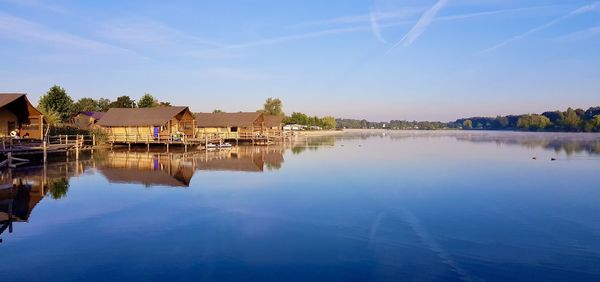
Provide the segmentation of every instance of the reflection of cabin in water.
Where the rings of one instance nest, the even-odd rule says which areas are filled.
[[[182,141],[182,136],[189,137],[193,136],[195,125],[194,117],[187,107],[157,107],[153,108],[112,108],[108,110],[97,124],[106,129],[109,143],[138,143],[142,144],[151,143],[157,143],[178,142]]]
[[[191,179],[194,173],[193,163],[189,161],[182,155],[135,152],[110,152],[103,161],[98,162],[98,170],[112,183],[133,183],[142,184],[148,186],[188,187]]]
[[[253,140],[264,133],[265,129],[264,124],[264,117],[262,113],[256,112],[222,113],[195,113],[197,132],[197,136],[202,137],[207,134],[218,135],[223,139],[236,140]]]
[[[274,147],[270,147],[238,146],[240,147],[235,147],[230,150],[222,151],[209,152],[196,158],[196,169],[206,171],[228,171],[251,172],[263,172],[265,165],[270,169],[279,169],[283,161],[283,148]]]
[[[84,130],[88,130],[95,129],[98,127],[97,122],[103,117],[104,113],[105,112],[84,111],[80,112],[73,116],[71,122],[73,126],[79,129]]]
[[[10,136],[11,132],[18,130],[21,137],[29,136],[29,138],[36,139],[41,139],[43,135],[43,114],[30,103],[25,94],[19,93],[6,93],[4,94],[0,94],[0,137],[6,137]]]
[[[0,234],[7,230],[12,233],[12,226],[13,222],[27,222],[35,206],[43,199],[46,192],[44,188],[45,183],[42,175],[33,175],[17,177],[14,176],[12,170],[8,170],[0,174]]]

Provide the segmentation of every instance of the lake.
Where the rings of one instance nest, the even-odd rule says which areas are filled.
[[[3,171],[0,180],[0,231],[0,281],[54,281],[65,280],[110,281],[121,280],[317,281],[600,281],[600,134],[590,134],[436,131],[353,131],[337,136],[312,137],[276,146],[244,146],[222,151],[186,153],[176,151],[171,153],[114,150],[82,155],[79,160],[54,160],[47,165]]]

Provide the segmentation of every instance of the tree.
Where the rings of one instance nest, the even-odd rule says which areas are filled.
[[[55,199],[60,199],[66,197],[70,184],[69,185],[69,180],[64,178],[63,178],[53,181],[49,186],[51,187],[49,192],[52,198]]]
[[[465,120],[463,123],[463,128],[468,129],[472,129],[473,125],[471,120]]]
[[[135,101],[133,100],[128,96],[124,95],[117,98],[116,101],[112,102],[109,106],[111,108],[135,108],[136,106]]]
[[[58,113],[62,122],[70,118],[71,110],[73,103],[72,97],[69,97],[65,90],[61,86],[55,85],[50,88],[48,92],[40,98],[39,104],[39,108],[47,112],[51,111]]]
[[[109,99],[103,98],[101,98],[97,101],[98,111],[105,112],[110,108],[111,101]]]
[[[520,128],[532,130],[541,130],[552,124],[550,120],[545,116],[536,114],[532,114],[530,115],[524,115],[518,120],[517,125]]]
[[[272,115],[284,115],[282,108],[282,101],[278,98],[273,98],[271,97],[266,100],[264,104],[262,112],[265,114]]]
[[[509,123],[509,121],[507,117],[502,116],[498,116],[496,119],[499,127],[501,128],[505,128],[508,127]]]
[[[80,98],[79,100],[72,105],[72,113],[77,113],[85,111],[99,111],[98,102],[95,100],[91,98]]]
[[[590,107],[585,113],[586,118],[588,118],[593,119],[596,115],[600,115],[600,107]]]
[[[172,106],[170,102],[159,102],[158,107],[170,107]]]
[[[366,120],[364,119],[360,121],[360,127],[363,128],[368,128],[369,126],[369,122]]]
[[[336,128],[336,120],[334,117],[330,116],[326,116],[322,118],[321,122],[323,126],[323,128],[328,129],[332,129]]]
[[[153,96],[148,93],[146,93],[139,99],[138,103],[138,107],[141,108],[150,108],[158,106],[158,102]]]
[[[582,122],[576,111],[571,108],[568,108],[566,112],[565,111],[564,116],[561,120],[560,123],[565,129],[570,130],[578,130]]]
[[[600,131],[600,115],[595,115],[592,119],[588,120],[585,124],[585,131],[589,132],[594,131]]]
[[[43,109],[45,108],[40,108],[41,111],[44,117],[45,123],[46,123],[51,126],[54,126],[58,124],[62,121],[61,119],[61,115],[57,112],[50,109],[51,110]]]
[[[288,120],[288,123],[294,124],[307,125],[308,123],[308,116],[305,114],[298,112],[294,112]]]
[[[213,113],[222,113],[223,111],[219,109],[215,109],[214,108]]]

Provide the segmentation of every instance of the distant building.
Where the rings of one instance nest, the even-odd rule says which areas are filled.
[[[83,111],[73,116],[71,120],[72,125],[78,129],[87,130],[98,128],[97,122],[102,118],[105,112]]]
[[[43,114],[31,104],[24,93],[0,93],[0,137],[13,137],[24,138],[41,139],[43,135],[43,127],[44,123]]]
[[[283,125],[283,130],[286,131],[298,131],[303,130],[307,127],[306,126],[297,124],[289,124],[284,126]]]

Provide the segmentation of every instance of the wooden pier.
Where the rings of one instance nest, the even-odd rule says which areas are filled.
[[[5,167],[15,167],[19,165],[26,164],[30,162],[32,158],[40,159],[40,154],[44,164],[47,160],[48,155],[65,154],[68,156],[69,152],[75,152],[75,158],[78,159],[81,151],[94,149],[96,142],[95,135],[59,135],[57,136],[48,136],[42,141],[38,140],[16,139],[6,138],[2,139],[2,148],[0,148],[0,156],[4,156],[4,160],[0,162],[0,168]]]

